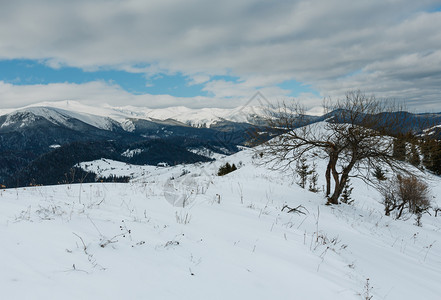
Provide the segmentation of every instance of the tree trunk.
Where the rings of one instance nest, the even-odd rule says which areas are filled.
[[[329,159],[329,161],[326,172],[327,188],[327,192],[326,196],[328,197],[328,203],[331,204],[338,204],[338,200],[339,194],[335,199],[336,191],[341,188],[340,187],[340,182],[338,173],[336,170],[336,166],[338,158],[338,153],[331,153]],[[333,196],[329,197],[331,186],[331,172],[335,184]]]
[[[343,190],[344,186],[340,184],[335,186],[334,191],[331,197],[328,198],[328,203],[331,204],[339,204],[339,198]]]
[[[337,172],[335,168],[335,163],[332,170],[333,172],[335,184],[334,192],[330,198],[328,198],[328,203],[331,204],[339,204],[339,199],[343,191],[349,177],[349,174],[353,167],[355,163],[354,159],[352,159],[350,163],[344,168],[340,178],[339,177]]]
[[[326,184],[326,197],[328,197],[330,195],[331,191],[331,162],[329,162],[327,166],[326,173],[325,172]]]

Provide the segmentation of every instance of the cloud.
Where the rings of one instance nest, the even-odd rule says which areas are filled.
[[[179,103],[190,106],[198,105],[203,100],[210,100],[202,97],[187,98],[182,98],[165,95],[134,95],[124,90],[117,85],[99,81],[90,82],[82,84],[66,83],[56,83],[36,85],[15,85],[0,81],[0,97],[2,99],[2,107],[7,108],[13,108],[25,106],[34,103],[48,101],[75,100],[90,105],[96,105],[107,104],[115,106],[122,106],[129,105],[149,107],[162,107]]]
[[[176,97],[169,95],[155,95],[149,94],[135,95],[126,91],[119,86],[110,82],[96,81],[81,84],[69,83],[59,83],[28,85],[16,85],[0,81],[0,99],[2,99],[2,108],[14,108],[21,107],[36,103],[48,101],[74,100],[85,104],[98,106],[108,104],[114,106],[124,106],[128,105],[153,108],[160,108],[172,106],[185,106],[191,108],[211,107],[230,108],[245,105],[254,92],[252,88],[245,90],[241,87],[231,86],[232,94],[226,95],[218,92],[210,97],[196,96],[198,97]],[[273,96],[270,89],[264,91]]]
[[[378,96],[405,99],[413,105],[432,107],[441,98],[440,88],[441,12],[431,10],[440,1],[384,0],[361,1],[343,0],[282,1],[270,2],[254,0],[237,0],[214,1],[192,0],[188,1],[170,0],[153,1],[133,0],[124,1],[84,0],[73,1],[24,0],[20,1],[3,1],[0,5],[0,27],[9,29],[0,31],[0,58],[25,58],[46,60],[47,65],[55,68],[65,65],[91,70],[110,68],[145,74],[147,78],[159,73],[168,74],[181,73],[190,76],[189,84],[205,84],[204,90],[212,94],[210,101],[219,100],[219,106],[225,105],[225,98],[250,96],[249,90],[262,89],[270,95],[285,96],[286,91],[274,86],[286,80],[295,80],[309,85],[325,96],[339,97],[349,89],[360,89]],[[231,83],[207,78],[226,74],[238,77],[239,82]],[[105,89],[139,102],[139,98],[107,85]],[[164,104],[176,99],[176,104],[187,101],[163,96]],[[158,97],[145,95],[149,100],[158,101]]]
[[[188,80],[188,85],[197,85],[205,83],[209,81],[210,80],[210,76],[202,74],[197,74],[195,75],[191,75],[189,81]]]

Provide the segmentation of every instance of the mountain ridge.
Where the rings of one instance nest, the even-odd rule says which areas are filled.
[[[210,108],[194,109],[181,106],[151,109],[146,107],[123,106],[119,107],[114,107],[109,105],[98,107],[86,105],[76,101],[66,100],[65,101],[47,102],[36,103],[29,106],[13,109],[6,109],[0,110],[0,116],[12,113],[17,111],[32,110],[39,107],[66,113],[73,117],[81,118],[87,123],[87,116],[91,116],[109,118],[119,123],[121,123],[128,119],[161,120],[159,121],[173,120],[194,127],[204,127],[209,128],[219,122],[228,121],[238,123],[252,123],[253,118],[264,115],[264,108],[256,106],[242,106],[230,109],[226,108]]]

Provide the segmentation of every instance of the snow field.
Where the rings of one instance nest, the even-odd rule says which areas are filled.
[[[355,205],[326,206],[322,193],[315,194],[302,189],[293,182],[292,171],[271,171],[258,163],[251,150],[244,150],[232,156],[220,158],[215,162],[164,168],[120,165],[112,161],[92,163],[102,171],[117,175],[135,174],[132,182],[127,184],[105,183],[52,186],[1,190],[0,195],[0,230],[2,238],[0,276],[2,298],[13,299],[222,299],[363,299],[367,277],[372,287],[369,292],[373,299],[439,299],[441,292],[441,217],[423,215],[422,227],[413,226],[414,220],[396,221],[383,215],[379,193],[357,180],[353,179]],[[218,167],[226,162],[242,166],[237,171],[221,177],[215,176]],[[431,178],[434,201],[439,201],[441,189],[438,178]],[[302,205],[304,214],[281,212],[283,205],[294,207]],[[186,194],[187,207],[171,206],[172,201]],[[318,161],[318,173],[322,177],[323,162]]]

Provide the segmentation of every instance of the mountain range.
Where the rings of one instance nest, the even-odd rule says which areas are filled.
[[[160,109],[152,109],[126,106],[122,107],[99,107],[89,106],[73,101],[46,102],[18,109],[0,110],[0,183],[9,187],[26,186],[30,184],[55,184],[68,181],[75,182],[85,180],[85,175],[80,172],[76,173],[76,177],[72,175],[72,167],[80,162],[103,158],[113,159],[133,164],[170,165],[200,162],[213,160],[216,154],[231,154],[239,151],[239,147],[247,144],[251,132],[262,131],[265,109],[261,107],[247,106],[230,109],[206,108],[197,110],[183,107],[175,107]],[[421,124],[431,124],[424,127],[424,134],[440,135],[441,114],[414,114],[406,113],[407,126],[416,128]],[[338,111],[321,116],[308,116],[308,124],[332,118],[338,119]],[[96,177],[87,179],[95,182]]]
[[[108,107],[98,108],[71,101],[51,102],[13,110],[0,110],[0,182],[8,186],[25,186],[31,184],[55,184],[65,181],[70,168],[81,161],[92,159],[109,158],[136,164],[165,164],[170,165],[211,160],[214,154],[230,154],[238,151],[237,145],[244,145],[247,139],[246,133],[257,128],[253,123],[254,110],[250,108],[241,108],[234,110],[217,109],[193,110],[181,107],[157,110],[130,107],[116,108]]]

